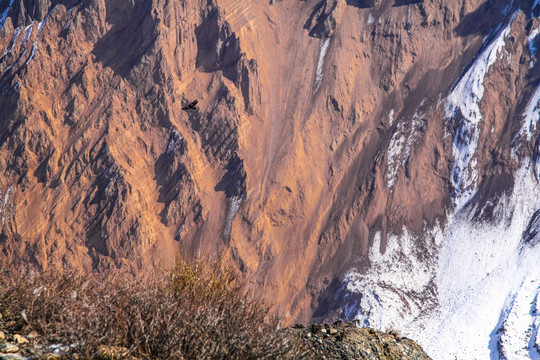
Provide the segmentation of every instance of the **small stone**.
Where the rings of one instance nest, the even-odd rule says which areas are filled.
[[[0,352],[3,353],[14,353],[19,351],[19,347],[15,345],[8,343],[3,343],[1,344],[0,345]]]
[[[334,328],[331,328],[329,332],[331,334],[329,335],[334,335],[338,333],[338,330]]]
[[[25,358],[18,354],[4,354],[0,355],[0,360],[25,360],[23,359]]]
[[[307,338],[311,338],[312,335],[309,331],[306,336]]]
[[[326,332],[328,331],[324,328],[320,330],[322,331],[321,332],[324,334],[328,333]]]
[[[29,342],[29,340],[19,334],[15,334],[13,338],[16,343],[19,344],[25,344]]]
[[[38,337],[38,333],[36,331],[32,331],[25,337],[28,339],[34,339]]]
[[[5,335],[4,332],[0,331],[0,341],[5,339]]]

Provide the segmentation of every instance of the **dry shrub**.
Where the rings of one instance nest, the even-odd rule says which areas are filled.
[[[86,358],[96,357],[98,349],[104,345],[129,348],[129,356],[141,358],[180,359],[245,359],[299,358],[303,354],[302,345],[278,329],[278,321],[269,315],[264,303],[243,292],[234,273],[221,266],[210,266],[200,262],[190,263],[180,262],[168,273],[149,276],[143,279],[117,274],[106,278],[74,271],[35,273],[27,271],[1,271],[0,276],[0,310],[4,327],[11,327],[15,330],[36,330],[46,344],[60,344],[71,346],[71,352]]]

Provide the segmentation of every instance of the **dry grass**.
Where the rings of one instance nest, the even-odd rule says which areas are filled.
[[[0,311],[4,327],[12,327],[14,331],[37,331],[46,344],[57,344],[70,345],[73,352],[84,358],[95,358],[103,345],[129,348],[129,357],[171,359],[251,359],[302,358],[302,345],[286,336],[285,332],[278,330],[277,320],[269,316],[266,305],[243,292],[233,272],[220,266],[209,266],[200,262],[192,263],[180,262],[168,273],[139,279],[119,274],[104,279],[95,275],[76,272],[56,272],[34,273],[22,270],[5,270],[0,273]]]

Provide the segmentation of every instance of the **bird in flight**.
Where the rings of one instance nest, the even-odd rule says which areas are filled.
[[[184,107],[182,107],[182,110],[190,110],[194,109],[193,110],[197,109],[196,104],[197,106],[198,100],[195,100],[188,105]]]

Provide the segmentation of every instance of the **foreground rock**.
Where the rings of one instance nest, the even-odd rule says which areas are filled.
[[[367,328],[359,328],[352,324],[337,322],[332,325],[322,325],[314,324],[307,327],[300,325],[284,329],[296,349],[301,349],[301,357],[295,352],[294,359],[367,359],[390,360],[404,359],[413,360],[427,360],[431,359],[415,341],[400,336],[394,333],[385,333]],[[0,321],[0,328],[5,334],[5,338],[0,341],[0,360],[39,359],[58,359],[85,358],[73,352],[73,348],[64,344],[56,344],[48,343],[47,336],[38,335],[35,331],[24,332],[29,340],[17,346],[17,339],[23,337],[18,333],[13,332]],[[105,360],[128,359],[134,360],[139,358],[131,354],[128,348],[110,345],[100,345],[94,354],[95,358]]]
[[[312,325],[308,327],[296,326],[290,330],[294,336],[300,337],[308,346],[306,358],[329,359],[367,359],[390,360],[396,359],[421,360],[427,360],[431,359],[416,342],[410,339],[402,337],[394,333],[384,333],[368,328],[359,328],[351,324],[341,324],[337,323],[331,326],[329,325]]]

